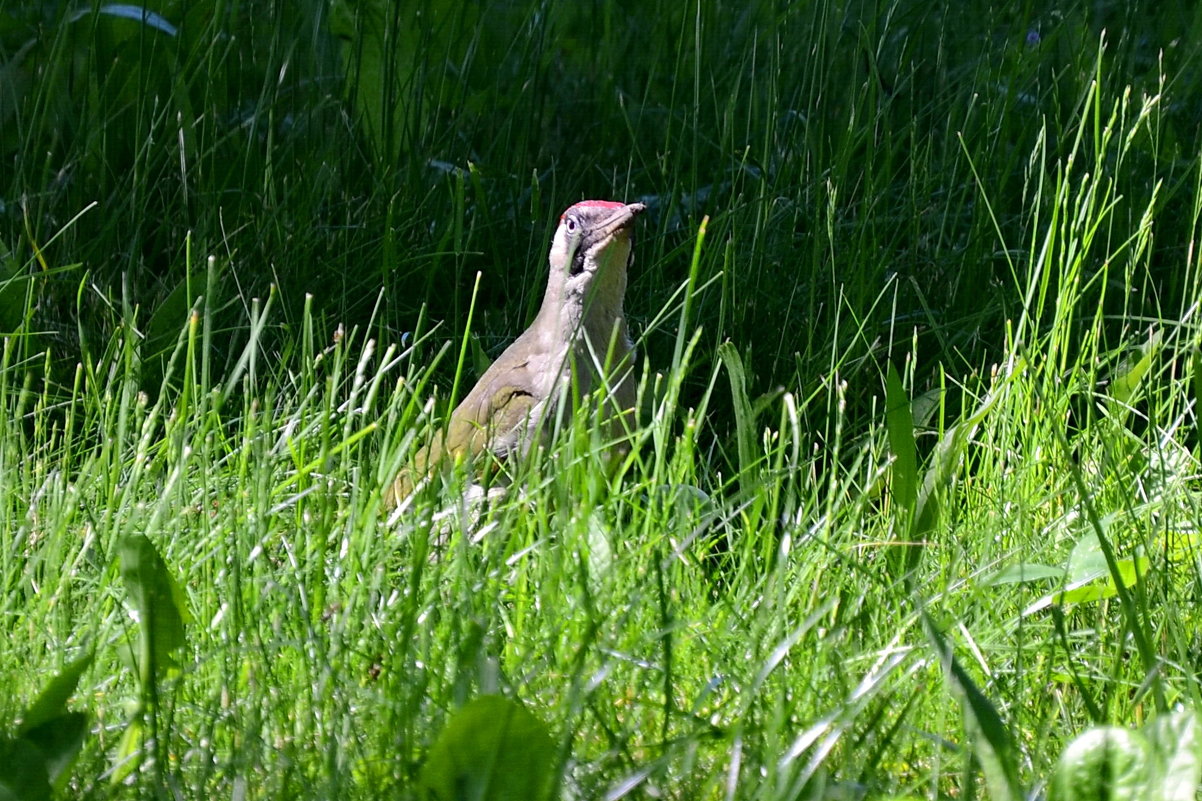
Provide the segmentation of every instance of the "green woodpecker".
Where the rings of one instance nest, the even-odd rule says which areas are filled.
[[[628,268],[633,261],[633,226],[636,216],[646,208],[643,204],[593,200],[575,204],[562,213],[549,253],[550,272],[541,307],[532,324],[490,366],[451,415],[442,431],[403,468],[384,500],[392,508],[412,492],[416,483],[445,463],[474,458],[486,450],[500,458],[523,455],[543,434],[544,422],[564,399],[569,403],[601,387],[607,388],[606,418],[621,427],[620,415],[633,409],[635,400],[634,353],[623,310]]]

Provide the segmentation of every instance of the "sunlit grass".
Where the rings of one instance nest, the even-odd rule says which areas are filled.
[[[4,743],[55,670],[94,650],[68,706],[89,716],[82,748],[60,791],[71,798],[174,794],[179,797],[414,798],[437,735],[470,698],[496,692],[523,702],[550,731],[562,798],[1000,798],[1041,789],[1065,743],[1095,722],[1134,728],[1178,705],[1199,710],[1197,425],[1199,273],[1194,255],[1202,176],[1184,107],[1197,99],[1178,37],[1151,63],[1144,49],[1160,29],[1149,11],[1143,36],[1115,30],[1105,44],[1084,15],[1016,19],[987,8],[955,30],[920,7],[896,4],[888,15],[819,2],[747,9],[490,6],[491,17],[440,26],[384,15],[401,35],[389,99],[417,99],[388,119],[362,122],[366,69],[319,29],[324,8],[197,24],[179,53],[142,49],[138,21],[91,20],[40,28],[21,68],[47,79],[25,95],[0,144],[17,158],[0,208],[0,561]],[[544,282],[546,248],[558,211],[586,194],[647,202],[627,304],[645,365],[634,445],[618,463],[584,417],[564,421],[551,445],[514,470],[514,486],[485,505],[463,501],[464,476],[440,477],[389,518],[381,494],[475,373],[474,351],[494,356],[529,320]],[[136,593],[120,557],[144,534],[181,590],[184,641],[159,672],[137,662]],[[133,56],[171,59],[178,72],[127,73]],[[55,66],[92,75],[93,104]],[[223,25],[247,24],[254,47],[231,46]],[[357,23],[338,9],[330,26],[354,40]]]

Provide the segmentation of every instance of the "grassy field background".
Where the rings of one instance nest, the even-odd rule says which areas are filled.
[[[0,678],[0,782],[13,798],[394,798],[953,799],[1090,798],[1087,782],[1054,786],[1057,770],[1106,772],[1064,748],[1097,725],[1142,749],[1121,798],[1195,799],[1202,753],[1202,558],[1197,401],[1202,385],[1197,239],[1202,208],[1202,11],[1189,2],[765,2],[173,2],[134,6],[0,1]],[[560,210],[586,196],[646,202],[626,304],[646,367],[638,445],[611,475],[597,434],[566,420],[552,447],[519,470],[522,489],[481,510],[436,486],[391,520],[381,516],[381,490],[468,384],[533,317],[545,282],[546,252]]]

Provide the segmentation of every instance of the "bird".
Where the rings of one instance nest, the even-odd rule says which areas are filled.
[[[635,405],[636,380],[633,374],[635,354],[624,311],[627,274],[633,263],[633,227],[645,204],[588,199],[571,206],[561,214],[550,248],[547,284],[539,312],[528,328],[489,366],[429,443],[417,451],[384,494],[385,509],[396,508],[420,482],[443,466],[489,453],[501,460],[523,456],[547,435],[545,423],[565,401],[570,404],[600,388],[607,392],[604,408],[612,432],[620,433]]]

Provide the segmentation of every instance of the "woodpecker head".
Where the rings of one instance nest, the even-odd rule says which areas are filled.
[[[640,203],[625,204],[620,202],[591,200],[574,204],[563,213],[550,250],[550,274],[546,301],[561,304],[597,304],[599,313],[620,314],[626,282],[626,270],[633,258],[633,222],[646,207]]]

